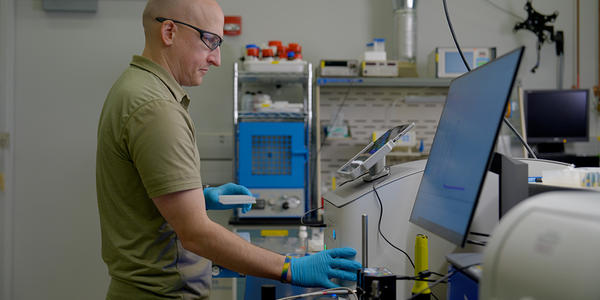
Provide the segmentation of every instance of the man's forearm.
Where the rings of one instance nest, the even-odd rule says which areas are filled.
[[[152,199],[165,219],[174,229],[185,248],[216,263],[225,267],[245,274],[279,280],[281,275],[285,257],[270,251],[255,246],[211,220],[206,213],[205,202],[202,189],[191,189],[162,196]]]
[[[217,264],[232,270],[245,274],[278,280],[280,279],[285,257],[265,249],[253,245],[220,225],[209,220],[201,230],[186,241],[182,241],[185,248],[199,255],[209,259]],[[290,276],[292,272],[288,272]]]

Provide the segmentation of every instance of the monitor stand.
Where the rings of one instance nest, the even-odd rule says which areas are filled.
[[[596,155],[582,155],[571,153],[565,153],[565,143],[541,143],[536,145],[537,155],[538,159],[543,159],[562,162],[572,164],[577,167],[600,167],[600,156]]]
[[[537,144],[537,152],[541,154],[564,154],[564,143],[539,143],[541,144]]]
[[[525,163],[496,152],[495,152],[489,168],[489,171],[499,175],[499,219],[514,206],[528,197],[528,165]]]

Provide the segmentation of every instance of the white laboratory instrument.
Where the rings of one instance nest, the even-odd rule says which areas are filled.
[[[340,247],[353,247],[358,251],[355,260],[360,261],[363,254],[361,236],[361,218],[364,213],[369,217],[368,236],[368,266],[384,267],[398,275],[413,274],[414,270],[404,255],[389,245],[378,233],[378,222],[381,209],[377,196],[378,195],[384,208],[381,224],[381,231],[395,246],[406,251],[414,259],[414,241],[417,234],[425,234],[429,236],[429,267],[431,271],[446,273],[448,267],[445,256],[458,250],[458,246],[409,222],[411,212],[426,162],[421,160],[391,166],[389,175],[369,183],[359,179],[347,183],[338,188],[323,195],[325,211],[324,221],[327,225],[324,231],[325,246],[329,249]],[[470,228],[472,232],[490,233],[498,223],[499,194],[498,175],[488,172],[482,188],[474,218]],[[559,170],[568,168],[568,164],[544,160],[520,159],[520,161],[528,164],[528,176],[540,176],[542,170]],[[412,282],[399,281],[396,288],[399,300],[409,296],[412,288]],[[464,251],[473,252],[484,251],[481,247],[469,245]]]
[[[325,208],[324,221],[327,225],[325,229],[325,245],[327,249],[342,247],[352,247],[358,251],[355,260],[360,261],[363,254],[361,235],[362,227],[361,219],[363,214],[367,215],[369,222],[367,232],[368,255],[367,259],[369,267],[384,267],[397,275],[415,274],[405,255],[388,245],[378,233],[378,225],[381,208],[377,196],[378,195],[384,208],[381,224],[381,231],[389,241],[413,257],[415,235],[426,231],[408,222],[411,211],[426,162],[422,160],[391,166],[389,175],[371,182],[366,182],[360,179],[349,182],[336,189],[323,195]],[[456,246],[440,238],[428,234],[430,238],[429,243],[429,262],[430,270],[442,273],[446,271],[445,254],[453,252]],[[403,299],[410,295],[412,287],[412,282],[404,281],[398,281],[396,287],[398,299]]]
[[[484,253],[483,276],[480,285],[480,299],[543,299],[547,300],[560,299],[596,299],[600,293],[600,285],[597,284],[600,271],[600,259],[598,255],[600,251],[600,192],[564,192],[560,191],[540,194],[525,200],[508,212],[494,231]]]
[[[438,78],[453,78],[461,75],[467,71],[466,67],[465,67],[458,51],[455,47],[437,47],[435,50],[433,55],[434,63],[431,63],[431,66],[435,66],[435,76]],[[496,57],[496,47],[487,47],[485,48],[461,48],[464,55],[472,70],[495,59]]]

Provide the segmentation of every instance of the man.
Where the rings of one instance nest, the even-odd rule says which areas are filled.
[[[136,56],[109,92],[99,121],[97,159],[97,192],[102,234],[102,254],[112,278],[106,299],[195,299],[208,297],[211,279],[211,261],[241,273],[275,279],[299,285],[331,287],[335,286],[329,279],[355,280],[355,272],[361,265],[351,260],[356,252],[351,248],[332,249],[302,258],[289,258],[252,245],[209,219],[205,209],[233,208],[218,204],[219,194],[250,194],[246,188],[233,184],[203,190],[194,126],[187,110],[190,99],[182,87],[199,85],[211,66],[220,66],[220,45],[222,41],[224,17],[220,7],[214,0],[149,0],[143,14],[143,25],[145,33],[145,47],[141,56]]]

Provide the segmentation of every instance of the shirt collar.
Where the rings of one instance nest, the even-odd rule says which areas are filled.
[[[138,67],[147,71],[153,74],[159,78],[169,89],[174,96],[177,102],[181,103],[187,110],[190,100],[190,99],[187,93],[169,72],[163,68],[163,67],[149,59],[143,56],[138,55],[134,55],[130,64],[130,65]]]

